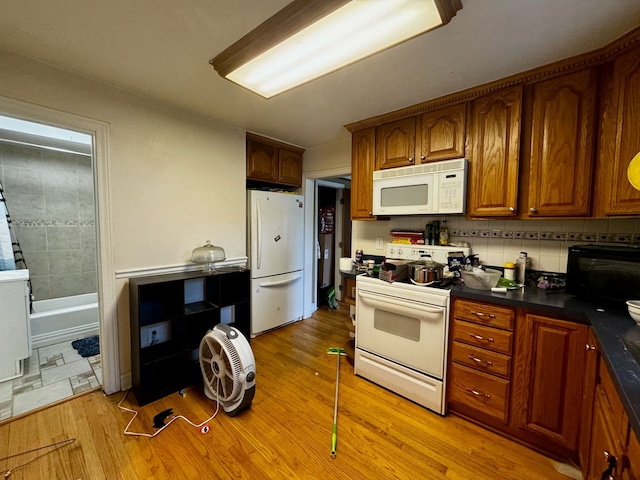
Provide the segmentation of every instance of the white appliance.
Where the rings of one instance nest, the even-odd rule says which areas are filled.
[[[248,194],[248,245],[251,282],[251,337],[303,318],[304,214],[303,197],[299,195],[277,192],[250,190]]]
[[[457,214],[465,213],[467,173],[467,159],[458,159],[427,163],[419,165],[381,170],[373,172],[373,215]]]
[[[218,324],[202,338],[199,349],[199,357],[204,386],[204,391],[207,398],[218,401],[223,407],[225,412],[232,417],[250,407],[255,394],[255,359],[249,343],[239,330],[228,325]]]
[[[449,320],[450,290],[401,282],[390,283],[380,279],[359,275],[356,279],[356,344],[354,364],[355,373],[444,416],[446,411],[445,392]],[[387,257],[405,260],[418,260],[425,254],[431,255],[434,261],[446,264],[448,252],[462,252],[466,257],[471,252],[468,248],[387,244]]]
[[[0,329],[1,333],[0,338],[0,383],[23,375],[23,368],[22,361],[31,356],[30,309],[29,288],[28,284],[29,278],[29,270],[25,269],[0,271]]]

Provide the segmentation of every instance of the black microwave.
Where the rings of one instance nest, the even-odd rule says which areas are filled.
[[[569,247],[568,256],[566,284],[565,292],[586,299],[596,302],[602,302],[612,305],[623,306],[627,299],[640,299],[640,246],[632,245],[607,246],[597,245],[581,245]]]

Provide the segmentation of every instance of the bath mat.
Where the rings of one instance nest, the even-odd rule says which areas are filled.
[[[83,357],[86,357],[98,355],[100,353],[99,342],[99,335],[89,337],[73,341],[72,343],[72,347],[77,350],[79,355]]]

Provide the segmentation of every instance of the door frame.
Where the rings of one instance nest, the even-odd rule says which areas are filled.
[[[350,166],[304,173],[302,183],[305,206],[304,239],[305,247],[303,317],[307,319],[318,309],[317,290],[317,249],[316,245],[317,235],[317,225],[316,182],[325,179],[347,175],[351,175]],[[336,250],[336,256],[337,262],[339,258]]]
[[[109,125],[105,122],[6,97],[0,96],[0,113],[22,120],[42,123],[91,135],[93,140],[92,163],[96,216],[97,280],[101,358],[102,378],[102,389],[107,395],[121,391],[118,336],[117,303],[112,242],[112,223],[110,195],[110,186]]]

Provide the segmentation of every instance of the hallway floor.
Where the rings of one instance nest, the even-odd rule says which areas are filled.
[[[17,416],[83,392],[99,387],[102,383],[101,360],[100,355],[82,358],[71,345],[71,340],[61,343],[34,349],[31,357],[24,361],[24,373],[22,377],[0,383],[0,421]]]

